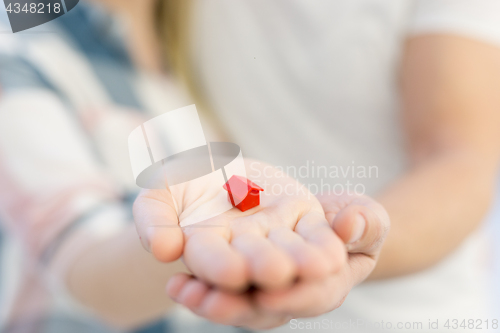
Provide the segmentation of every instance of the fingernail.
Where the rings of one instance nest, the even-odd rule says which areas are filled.
[[[355,219],[351,237],[348,243],[349,244],[355,243],[356,241],[360,240],[363,235],[365,230],[366,222],[364,216],[358,213]]]

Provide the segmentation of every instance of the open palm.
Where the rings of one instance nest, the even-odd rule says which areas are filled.
[[[331,272],[339,269],[346,261],[346,252],[342,241],[333,231],[326,219],[324,211],[319,201],[308,191],[296,181],[263,163],[255,161],[246,161],[247,169],[262,170],[257,177],[251,180],[264,187],[260,205],[244,212],[234,208],[224,213],[197,223],[181,228],[179,224],[195,215],[205,214],[216,205],[228,204],[220,199],[221,194],[225,198],[225,191],[221,188],[214,191],[213,186],[188,183],[176,195],[175,205],[171,193],[167,190],[143,190],[134,204],[134,214],[139,234],[156,258],[164,262],[176,260],[182,255],[186,265],[196,277],[212,285],[226,290],[241,291],[252,285],[267,290],[284,289],[297,279],[321,279]],[[265,177],[270,173],[273,177]]]

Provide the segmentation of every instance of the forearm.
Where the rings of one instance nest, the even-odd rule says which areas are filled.
[[[383,247],[379,261],[370,279],[384,278],[413,273],[435,264],[452,251],[475,229],[479,226],[487,211],[493,195],[496,173],[495,164],[486,162],[473,153],[464,150],[447,153],[424,163],[408,173],[379,196],[378,200],[387,210],[391,218],[391,231]]]
[[[381,254],[379,263],[370,278],[382,278],[411,273],[433,265],[459,246],[472,231],[479,226],[488,208],[492,197],[500,159],[500,138],[498,129],[500,100],[497,95],[500,84],[500,49],[491,45],[452,35],[423,35],[410,39],[405,50],[401,69],[402,117],[407,136],[408,155],[414,167],[378,197],[390,215],[392,227]]]
[[[78,257],[68,271],[67,276],[67,285],[69,290],[76,299],[93,309],[98,315],[111,324],[127,328],[137,326],[162,315],[174,304],[165,293],[165,286],[169,278],[175,273],[186,270],[180,261],[168,264],[160,263],[154,259],[152,255],[143,249],[138,238],[135,227],[131,226],[111,239],[94,245]]]

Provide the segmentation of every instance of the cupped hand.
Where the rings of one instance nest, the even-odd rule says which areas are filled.
[[[185,185],[175,203],[169,190],[142,190],[134,205],[134,215],[138,232],[145,245],[159,261],[170,262],[181,257],[188,268],[197,279],[192,282],[197,295],[204,290],[215,287],[218,293],[230,297],[230,292],[243,292],[251,286],[262,292],[279,291],[286,294],[295,281],[318,283],[339,272],[346,265],[347,255],[342,239],[333,231],[325,216],[325,212],[319,200],[295,180],[266,164],[255,161],[246,161],[246,170],[252,170],[248,178],[264,188],[259,206],[244,212],[234,208],[224,213],[201,222],[181,228],[179,223],[207,207],[220,203],[220,191],[208,191],[206,187]],[[260,293],[259,299],[270,306],[280,299],[277,294]],[[171,282],[180,286],[178,280]]]
[[[319,198],[330,226],[345,244],[343,251],[348,253],[348,258],[339,270],[331,270],[322,278],[311,280],[299,279],[290,287],[284,290],[271,290],[254,289],[238,294],[219,289],[194,276],[181,273],[171,278],[167,286],[167,293],[177,302],[187,307],[195,313],[217,323],[258,329],[275,327],[283,324],[293,318],[317,316],[333,310],[341,305],[352,288],[367,278],[375,267],[381,248],[390,228],[390,223],[388,215],[383,207],[372,199],[365,196],[344,196],[324,195]],[[296,225],[295,231],[300,234],[300,224]]]

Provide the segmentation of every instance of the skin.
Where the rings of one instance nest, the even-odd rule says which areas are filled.
[[[67,285],[75,297],[94,309],[105,319],[115,325],[130,328],[151,320],[172,306],[161,291],[168,280],[167,292],[172,298],[198,314],[216,322],[260,328],[276,326],[293,317],[312,316],[330,311],[339,306],[353,286],[367,278],[375,279],[393,277],[412,273],[432,266],[454,250],[479,225],[490,203],[500,156],[500,111],[500,51],[492,45],[450,35],[425,35],[408,40],[402,63],[402,90],[404,126],[408,135],[408,150],[414,163],[406,174],[391,185],[375,200],[367,198],[324,196],[315,201],[298,197],[283,199],[284,207],[298,205],[291,217],[288,212],[282,213],[288,218],[266,219],[262,222],[256,216],[269,216],[263,212],[251,212],[247,215],[228,213],[220,221],[227,233],[212,230],[185,232],[176,225],[177,218],[168,202],[170,196],[160,192],[143,191],[134,206],[138,233],[149,240],[155,259],[141,248],[133,227],[105,242],[89,242],[88,249],[75,257],[68,274]],[[140,20],[131,18],[131,29],[139,33],[131,35],[130,46],[149,41],[140,48],[130,48],[137,65],[151,69],[159,68],[159,57],[147,55],[156,53],[155,38],[148,1],[110,1],[124,16],[134,18],[134,11],[146,13]],[[144,233],[148,225],[158,225],[157,218],[173,227]],[[299,218],[311,211],[315,212],[313,227]],[[180,256],[196,275],[181,273]],[[251,227],[241,231],[236,221],[249,220]],[[266,210],[279,217],[279,205],[270,205]],[[364,225],[360,239],[355,240],[359,234],[359,214],[363,215]],[[306,260],[300,257],[303,248],[308,248],[310,259]],[[324,243],[309,234],[318,234],[330,240]],[[200,260],[199,254],[206,251],[209,261]],[[384,243],[389,223],[391,217],[392,229]],[[325,213],[320,218],[318,202]],[[145,3],[142,10],[135,8],[140,3]],[[268,256],[258,256],[264,248]],[[310,228],[298,228],[302,223]],[[283,270],[273,270],[275,264]],[[131,275],[131,265],[136,268]]]
[[[209,184],[205,186],[186,184],[176,195],[178,213],[174,207],[173,198],[168,190],[143,190],[134,204],[134,215],[139,234],[148,240],[152,254],[159,260],[167,262],[177,259],[182,255],[183,260],[193,274],[211,284],[232,291],[242,291],[252,283],[265,290],[281,289],[289,286],[297,278],[315,279],[325,276],[327,272],[334,271],[345,261],[343,244],[327,223],[321,204],[314,196],[294,180],[286,176],[269,178],[261,171],[261,176],[252,178],[256,182],[262,184],[267,180],[268,186],[260,196],[260,205],[244,212],[234,208],[220,215],[180,229],[177,215],[181,221],[193,213],[193,209],[207,204],[211,207],[226,203],[226,193],[219,184]],[[268,165],[257,161],[246,160],[246,169],[257,169],[272,168]],[[271,188],[284,188],[288,186],[292,189],[288,194],[274,194]],[[210,196],[205,195],[210,185],[217,190]],[[293,230],[300,231],[299,236]]]
[[[409,171],[379,196],[379,201],[392,219],[392,231],[383,247],[377,264],[369,279],[375,279],[394,277],[414,273],[436,264],[460,245],[466,237],[479,227],[492,199],[500,158],[500,94],[500,49],[487,44],[453,35],[428,35],[410,39],[406,47],[402,70],[403,117],[408,137],[408,145],[413,164]],[[348,259],[352,258],[353,250],[366,256],[354,265],[350,264],[323,280],[317,290],[311,284],[298,282],[286,291],[272,292],[259,290],[239,295],[229,294],[197,278],[183,274],[172,277],[167,288],[168,295],[201,316],[217,322],[256,328],[266,328],[284,323],[292,317],[307,317],[331,311],[343,302],[338,293],[341,289],[345,296],[359,280],[348,273],[357,270],[368,272],[373,261],[366,260],[370,253],[367,248],[350,245]],[[328,220],[330,206],[335,207],[337,198],[328,196],[321,199]],[[335,228],[336,223],[352,225],[347,222],[336,222],[339,214],[332,221],[333,228],[340,236],[343,232]],[[374,247],[377,254],[383,237],[375,237]],[[378,231],[384,220],[378,217],[376,223]],[[303,286],[304,293],[295,292]],[[340,275],[348,278],[334,280]],[[347,279],[351,283],[343,284]],[[330,286],[327,281],[334,281]]]
[[[201,316],[218,323],[256,328],[268,328],[281,325],[292,317],[316,316],[339,307],[352,287],[366,278],[374,268],[383,242],[389,230],[389,218],[383,207],[368,197],[352,196],[325,196],[316,198],[293,179],[284,175],[280,176],[277,170],[269,172],[270,166],[258,161],[247,161],[246,170],[261,169],[260,176],[251,178],[258,184],[268,184],[261,196],[260,206],[242,212],[234,208],[223,214],[192,226],[180,228],[177,218],[194,206],[199,206],[200,200],[212,202],[212,198],[202,196],[205,188],[186,186],[177,201],[183,204],[177,213],[168,190],[143,190],[134,204],[134,214],[139,234],[147,239],[153,254],[158,260],[166,262],[177,259],[180,255],[192,274],[180,273],[171,278],[166,291],[172,298]],[[276,188],[298,189],[277,194]]]
[[[73,255],[73,263],[68,269],[66,276],[66,287],[73,297],[90,309],[105,322],[112,326],[125,329],[131,329],[145,325],[163,316],[165,312],[174,306],[174,302],[165,295],[164,290],[166,282],[175,274],[186,270],[184,264],[179,260],[166,264],[159,262],[149,253],[144,250],[138,238],[135,226],[131,223],[130,227],[103,242],[84,238],[88,245],[80,252]],[[62,246],[60,253],[74,253],[71,240]],[[57,256],[54,261],[58,261]]]
[[[488,209],[494,194],[500,157],[500,49],[492,45],[454,35],[426,35],[410,39],[407,44],[402,67],[402,88],[404,124],[408,135],[408,148],[414,163],[406,174],[377,198],[387,210],[392,219],[392,230],[383,248],[379,262],[371,278],[384,278],[414,273],[437,263],[458,247],[467,236],[479,227]]]
[[[174,306],[174,302],[164,295],[164,285],[176,273],[187,271],[184,264],[179,260],[166,264],[158,261],[143,249],[137,235],[136,229],[132,223],[130,227],[104,242],[98,240],[88,239],[86,235],[74,235],[76,240],[85,239],[86,247],[78,251],[74,250],[74,239],[70,239],[61,246],[58,254],[54,256],[53,263],[55,267],[67,253],[71,253],[71,264],[63,273],[68,291],[79,301],[91,309],[107,323],[118,328],[129,329],[139,327],[157,319]],[[126,24],[128,49],[135,66],[145,72],[161,73],[162,67],[158,41],[154,25],[154,5],[157,0],[90,0],[104,7],[120,17]]]

